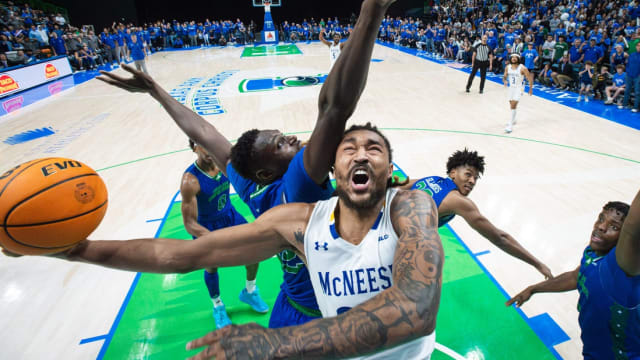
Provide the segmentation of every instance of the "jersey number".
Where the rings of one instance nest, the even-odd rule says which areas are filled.
[[[220,211],[225,208],[227,201],[227,196],[228,195],[224,194],[223,195],[222,194],[218,200],[218,211]]]

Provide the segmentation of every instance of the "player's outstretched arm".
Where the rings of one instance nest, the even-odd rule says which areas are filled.
[[[130,92],[144,92],[148,93],[161,104],[184,133],[198,144],[204,147],[212,157],[217,167],[226,175],[226,168],[230,158],[230,154],[232,145],[215,127],[190,109],[183,105],[166,92],[152,77],[125,64],[121,64],[122,68],[134,76],[130,78],[125,78],[109,72],[101,71],[102,76],[97,77],[97,79]]]
[[[640,190],[632,203],[628,214],[625,219],[621,230],[615,253],[618,264],[627,275],[634,276],[640,275]]]
[[[319,40],[324,44],[328,46],[331,46],[331,42],[327,41],[324,37],[324,30],[319,32]]]
[[[304,154],[304,162],[305,168],[309,175],[316,183],[321,184],[325,181],[334,162],[335,152],[344,132],[347,120],[353,113],[360,97],[365,87],[375,41],[383,17],[387,9],[396,0],[366,0],[362,6],[360,15],[348,42],[322,87],[319,97],[319,113],[317,122]]]
[[[579,271],[579,267],[575,269],[575,270],[561,274],[554,278],[546,280],[537,284],[528,287],[513,297],[505,303],[506,306],[510,306],[515,303],[517,307],[521,307],[524,303],[528,301],[533,294],[549,292],[563,292],[577,289],[577,282]]]
[[[299,254],[303,254],[303,247],[294,241],[295,231],[303,233],[313,207],[309,204],[287,204],[269,210],[253,223],[230,227],[211,232],[192,241],[169,239],[142,239],[123,241],[94,241],[86,240],[78,244],[73,248],[56,256],[72,261],[84,262],[122,270],[155,273],[185,273],[205,268],[237,266],[257,263],[274,255],[285,249],[292,249]],[[288,235],[287,229],[292,229]]]
[[[462,216],[471,227],[498,247],[505,252],[535,267],[546,278],[552,278],[553,276],[549,268],[526,250],[522,245],[506,232],[497,228],[484,216],[480,212],[476,205],[468,198],[463,196],[453,191],[449,196],[447,196],[441,205],[441,209],[444,214],[445,210],[451,209],[458,215]]]
[[[304,325],[277,329],[265,329],[257,325],[230,326],[188,343],[187,349],[208,347],[192,359],[231,359],[326,358],[330,359],[345,358],[370,353],[401,344],[433,332],[439,305],[444,257],[442,246],[437,230],[437,210],[432,198],[420,191],[400,191],[391,204],[392,223],[399,238],[394,260],[393,286],[367,301],[336,317],[315,320]]]

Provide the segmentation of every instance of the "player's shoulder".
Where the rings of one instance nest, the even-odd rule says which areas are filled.
[[[423,191],[416,189],[397,189],[394,197],[391,204],[391,210],[405,209],[409,210],[413,209],[417,209],[418,207],[426,209],[436,209],[437,207],[432,197]]]

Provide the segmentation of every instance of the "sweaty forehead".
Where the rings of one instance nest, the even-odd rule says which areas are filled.
[[[363,143],[367,144],[370,143],[376,143],[384,146],[384,139],[380,135],[373,131],[369,130],[363,130],[358,130],[352,131],[345,135],[342,140],[341,144],[348,143],[360,144]]]

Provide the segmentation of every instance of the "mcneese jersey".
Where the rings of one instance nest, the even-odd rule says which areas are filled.
[[[398,237],[392,225],[389,207],[398,190],[388,189],[386,195],[385,205],[372,228],[359,245],[351,244],[340,237],[336,230],[334,211],[337,205],[338,197],[316,203],[305,232],[304,245],[308,268],[316,298],[323,317],[333,317],[367,301],[393,285],[393,263]],[[429,359],[435,345],[435,332],[430,335],[422,337],[401,345],[372,354],[356,358],[359,359]]]

